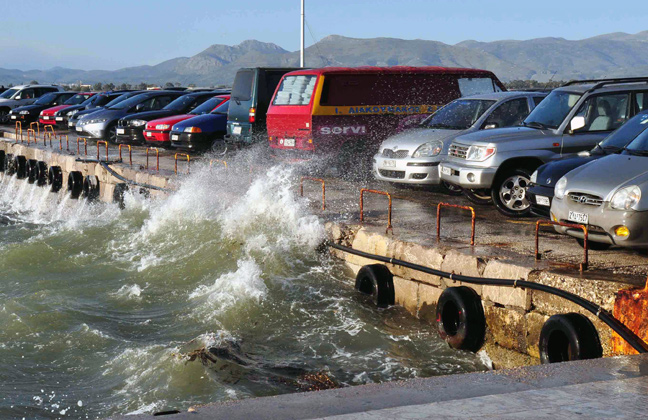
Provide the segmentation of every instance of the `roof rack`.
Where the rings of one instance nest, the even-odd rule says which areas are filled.
[[[592,89],[596,89],[609,84],[628,83],[632,83],[643,82],[648,83],[648,77],[627,77],[625,78],[614,78],[592,79],[576,80],[572,80],[562,85],[563,86],[569,86],[578,84],[591,83],[597,83]]]

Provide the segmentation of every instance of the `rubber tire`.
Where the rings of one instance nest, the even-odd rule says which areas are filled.
[[[26,164],[26,170],[28,183],[33,184],[36,182],[37,170],[38,161],[34,159],[29,159]]]
[[[120,209],[125,209],[124,197],[126,192],[130,189],[129,188],[128,184],[124,183],[120,183],[115,185],[113,192],[113,202],[117,203]]]
[[[7,168],[7,157],[5,151],[0,151],[0,172],[5,172]]]
[[[39,186],[44,186],[47,184],[48,180],[48,167],[46,162],[42,161],[38,161],[36,167],[36,184]]]
[[[598,358],[602,357],[602,349],[599,337],[595,327],[589,319],[583,315],[578,313],[569,313],[567,314],[560,314],[551,316],[544,324],[540,333],[539,348],[540,358],[542,364],[556,363],[566,361],[581,360]]]
[[[437,303],[437,325],[440,336],[454,349],[476,352],[480,350],[484,343],[486,331],[486,321],[481,299],[475,290],[466,286],[445,288]]]
[[[105,140],[109,143],[112,144],[117,144],[117,132],[116,134],[117,125],[116,123],[112,123],[106,130]]]
[[[492,199],[489,194],[487,197],[489,198],[481,198],[482,196],[476,196],[474,190],[467,189],[463,189],[462,193],[468,200],[474,204],[481,205],[488,205],[492,203]],[[486,197],[486,195],[485,195],[482,197]]]
[[[604,251],[609,249],[612,245],[607,243],[593,242],[595,241],[588,240],[588,249],[598,251]],[[579,238],[575,238],[578,243],[581,247],[584,247],[584,240]]]
[[[455,185],[450,184],[445,181],[441,181],[439,185],[440,188],[442,192],[448,195],[455,196],[459,196],[463,195],[463,188],[460,187]]]
[[[27,160],[25,156],[23,155],[19,155],[14,158],[14,166],[16,175],[18,179],[23,179],[27,177],[27,173],[26,168]]]
[[[79,171],[71,171],[68,176],[67,189],[70,194],[71,198],[78,199],[81,194],[83,190],[83,174]]]
[[[15,162],[14,155],[12,154],[8,154],[7,153],[5,163],[6,161],[6,175],[11,176],[13,176],[16,172]]]
[[[1,109],[0,110],[0,124],[8,124],[10,120],[9,117],[9,110],[8,110],[5,108]]]
[[[86,198],[89,201],[93,201],[99,198],[100,192],[100,183],[98,177],[94,175],[87,175],[83,181],[83,189],[82,196]]]
[[[63,185],[63,175],[62,170],[60,166],[51,166],[48,171],[47,182],[50,187],[50,191],[56,193],[60,191]]]
[[[530,203],[526,209],[521,211],[515,211],[508,208],[505,205],[500,199],[499,192],[501,184],[509,177],[515,175],[520,175],[525,177],[530,180],[531,174],[533,172],[523,168],[515,168],[517,169],[510,170],[498,175],[493,184],[491,191],[491,198],[497,209],[503,214],[508,217],[524,217],[530,214],[531,207]]]
[[[393,276],[389,269],[384,265],[380,264],[365,265],[359,270],[356,278],[355,287],[361,294],[370,295],[374,304],[379,307],[386,307],[395,304],[395,294],[394,289]]]

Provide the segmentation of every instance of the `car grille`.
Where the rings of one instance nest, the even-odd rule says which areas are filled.
[[[449,155],[455,157],[462,159],[466,159],[467,152],[469,148],[468,146],[463,146],[456,144],[452,143],[449,149]]]
[[[401,171],[385,170],[380,169],[379,172],[383,177],[398,179],[404,179],[405,177],[405,171]]]
[[[406,150],[399,150],[395,151],[391,149],[384,149],[382,153],[383,157],[390,158],[397,158],[399,159],[408,157],[410,151]]]
[[[125,127],[129,124],[127,122],[120,120],[118,122],[118,126],[121,127]]]
[[[584,193],[573,192],[568,194],[570,200],[576,203],[586,205],[597,206],[601,206],[603,202],[602,198],[598,196]]]

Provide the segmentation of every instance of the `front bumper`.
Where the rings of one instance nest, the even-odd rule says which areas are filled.
[[[39,123],[42,125],[55,125],[56,123],[55,117],[53,116],[40,116],[39,119]]]
[[[207,133],[171,133],[171,146],[178,149],[185,150],[204,150],[210,148],[214,138],[213,134]]]
[[[420,159],[406,158],[400,159],[383,157],[382,154],[376,154],[373,159],[373,174],[376,179],[383,181],[398,183],[436,185],[440,184],[439,168],[440,158],[433,158],[437,161],[430,159]]]
[[[145,141],[142,128],[130,127],[117,127],[117,133],[116,142],[123,144],[143,144]]]
[[[21,114],[11,114],[10,117],[10,122],[14,123],[16,122],[27,123],[36,122],[39,118],[36,116]]]
[[[95,138],[103,139],[105,137],[107,125],[106,123],[92,123],[94,124],[76,125],[75,130],[78,133],[83,134],[90,137]]]
[[[496,174],[498,168],[486,167],[481,167],[471,166],[454,162],[444,162],[440,164],[439,171],[441,179],[449,183],[460,186],[467,189],[490,189]]]
[[[253,127],[252,123],[238,122],[227,122],[226,134],[224,138],[226,142],[236,143],[243,144],[251,144],[258,140],[253,135]]]
[[[143,136],[145,140],[146,144],[154,146],[161,146],[159,145],[167,146],[171,146],[170,135],[170,131],[150,130],[143,130]]]
[[[530,204],[530,210],[532,214],[540,217],[550,219],[550,209],[553,198],[554,191],[554,187],[550,187],[542,185],[532,184],[526,191],[526,196]],[[547,199],[549,203],[547,206]]]
[[[562,200],[554,199],[551,208],[552,217],[561,222],[570,223],[577,223],[569,220],[569,211],[588,214],[588,240],[596,242],[606,243],[625,247],[642,248],[648,246],[648,212],[615,210],[610,208],[608,202],[604,202],[601,206],[593,206],[572,202],[566,194]],[[573,229],[560,226],[554,226],[557,232],[582,239],[584,235],[581,229]],[[630,233],[627,237],[616,236],[614,230],[620,226],[626,226]]]

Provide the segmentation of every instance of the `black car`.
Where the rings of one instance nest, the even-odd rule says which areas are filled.
[[[71,117],[81,111],[92,109],[103,106],[124,93],[132,91],[130,90],[125,90],[123,91],[115,91],[98,93],[90,97],[80,104],[67,107],[58,111],[54,115],[56,126],[68,127],[68,122]]]
[[[570,171],[587,163],[607,155],[621,152],[625,147],[648,127],[648,110],[639,113],[616,130],[610,134],[593,149],[588,152],[582,152],[578,156],[556,160],[540,166],[531,176],[531,182],[527,189],[526,194],[530,204],[531,213],[539,217],[550,218],[550,209],[554,194],[554,188],[557,181]]]
[[[42,96],[30,105],[27,105],[15,108],[10,111],[9,115],[11,122],[18,121],[24,123],[29,123],[38,121],[40,113],[44,110],[56,106],[61,105],[76,94],[76,92],[52,92]]]
[[[217,95],[226,93],[228,91],[216,90],[218,91],[196,92],[189,91],[173,101],[160,110],[151,111],[139,113],[135,115],[129,115],[125,116],[119,120],[117,128],[117,143],[145,144],[145,139],[143,133],[147,122],[153,120],[179,114],[186,114],[209,99]]]
[[[70,131],[74,131],[78,120],[85,115],[96,112],[100,110],[117,104],[120,102],[147,91],[121,91],[117,92],[112,92],[98,95],[103,98],[102,102],[106,101],[106,103],[102,105],[96,105],[96,107],[77,111],[78,112],[71,111],[71,113],[65,117],[68,119],[68,128]]]

